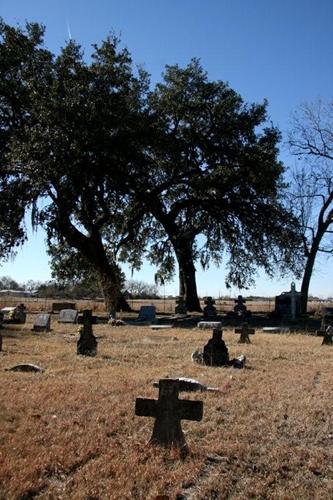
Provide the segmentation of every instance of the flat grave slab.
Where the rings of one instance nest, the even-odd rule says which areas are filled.
[[[199,323],[198,321],[197,327],[201,329],[218,329],[222,328],[222,322],[214,321],[200,321]]]
[[[289,333],[290,329],[287,327],[263,327],[263,332],[268,333]]]
[[[173,325],[171,324],[163,324],[159,325],[150,325],[150,329],[155,330],[160,330],[173,328]]]

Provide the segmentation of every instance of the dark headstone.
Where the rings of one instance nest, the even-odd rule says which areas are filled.
[[[205,364],[209,366],[223,366],[229,364],[229,355],[228,350],[222,338],[222,329],[214,329],[212,338],[208,342],[204,347],[203,354],[204,365]]]
[[[2,342],[3,340],[1,334],[0,336],[0,353],[2,350]]]
[[[187,310],[186,303],[183,296],[179,296],[176,300],[175,314],[180,315],[185,315],[187,314]]]
[[[333,326],[328,326],[325,331],[323,341],[322,340],[322,345],[333,345]]]
[[[211,297],[206,297],[204,302],[206,305],[204,308],[204,318],[207,319],[212,319],[216,318],[217,314],[216,307],[214,306],[215,302],[215,300]]]
[[[6,368],[5,371],[24,372],[43,372],[46,370],[45,369],[37,365],[36,365],[29,363],[26,363],[22,364],[16,365],[10,368]]]
[[[152,436],[149,442],[166,447],[178,446],[185,455],[188,451],[184,435],[181,426],[181,419],[201,421],[203,414],[203,404],[201,401],[179,400],[179,379],[163,379],[159,381],[159,396],[158,400],[139,398],[136,399],[135,414],[139,416],[146,416],[155,418],[155,422]]]
[[[156,310],[155,306],[141,306],[139,313],[138,321],[151,321],[151,322],[155,321],[156,317]]]
[[[51,318],[50,314],[44,313],[42,314],[38,314],[35,320],[33,327],[33,331],[40,332],[50,332]]]
[[[275,309],[273,314],[278,317],[283,318],[294,320],[300,315],[301,307],[301,293],[296,291],[295,284],[296,283],[292,282],[290,291],[281,293],[280,295],[275,297]]]
[[[78,311],[74,309],[62,309],[59,314],[59,323],[68,323],[73,324],[77,323],[78,315]]]
[[[251,312],[247,310],[247,308],[245,304],[247,300],[243,298],[241,294],[233,301],[235,302],[234,311],[234,315],[238,318],[242,320],[244,320],[251,317]]]
[[[52,313],[59,313],[61,310],[66,309],[75,309],[76,307],[76,303],[66,302],[53,302],[52,305]]]
[[[255,334],[255,329],[251,328],[249,328],[248,323],[247,324],[246,322],[242,324],[240,328],[235,328],[235,332],[236,334],[240,334],[240,338],[238,343],[251,343],[249,335],[251,335]]]
[[[97,352],[97,340],[93,334],[92,327],[92,310],[83,310],[83,324],[80,328],[80,335],[79,339],[77,343],[77,355],[92,356],[90,357],[96,356]]]

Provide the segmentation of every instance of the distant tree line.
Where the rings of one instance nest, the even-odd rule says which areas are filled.
[[[45,227],[53,276],[60,282],[97,282],[109,310],[115,307],[125,282],[119,264],[124,261],[134,269],[139,269],[144,258],[157,268],[156,283],[166,283],[178,270],[180,295],[185,298],[188,310],[200,310],[196,281],[196,268],[199,264],[205,269],[212,263],[225,265],[227,272],[226,285],[244,288],[252,286],[258,268],[263,268],[269,276],[290,272],[299,277],[303,266],[302,243],[305,235],[297,212],[286,203],[285,168],[277,158],[280,133],[267,118],[267,103],[245,103],[240,95],[222,81],[211,81],[198,60],[194,59],[183,69],[177,65],[166,66],[162,81],[152,88],[148,73],[134,67],[129,53],[113,35],[94,48],[88,61],[78,44],[70,40],[56,56],[43,46],[44,28],[35,23],[27,23],[23,29],[0,22],[0,255],[5,259],[27,238],[24,216],[31,209],[33,227]]]

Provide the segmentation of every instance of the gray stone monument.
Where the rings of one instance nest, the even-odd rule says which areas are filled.
[[[76,324],[78,320],[78,311],[74,309],[62,309],[59,314],[59,318],[58,322],[61,323],[65,323]]]
[[[79,339],[77,343],[77,354],[80,355],[95,357],[97,353],[97,340],[93,334],[92,327],[92,310],[83,310],[83,325],[79,328],[80,335]]]
[[[166,447],[170,447],[175,446],[180,448],[183,454],[187,454],[188,450],[184,435],[181,426],[181,419],[200,421],[203,415],[203,401],[179,400],[179,379],[163,379],[159,381],[159,396],[158,400],[152,399],[136,398],[135,414],[141,416],[154,417],[155,421],[152,436],[149,442]]]
[[[44,313],[40,314],[38,314],[35,320],[32,330],[38,332],[49,332],[51,328],[50,329],[51,323],[51,318],[50,314]]]

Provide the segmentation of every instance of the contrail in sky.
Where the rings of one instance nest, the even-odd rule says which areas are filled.
[[[67,28],[68,32],[69,40],[72,40],[72,38],[69,22],[67,18]]]

